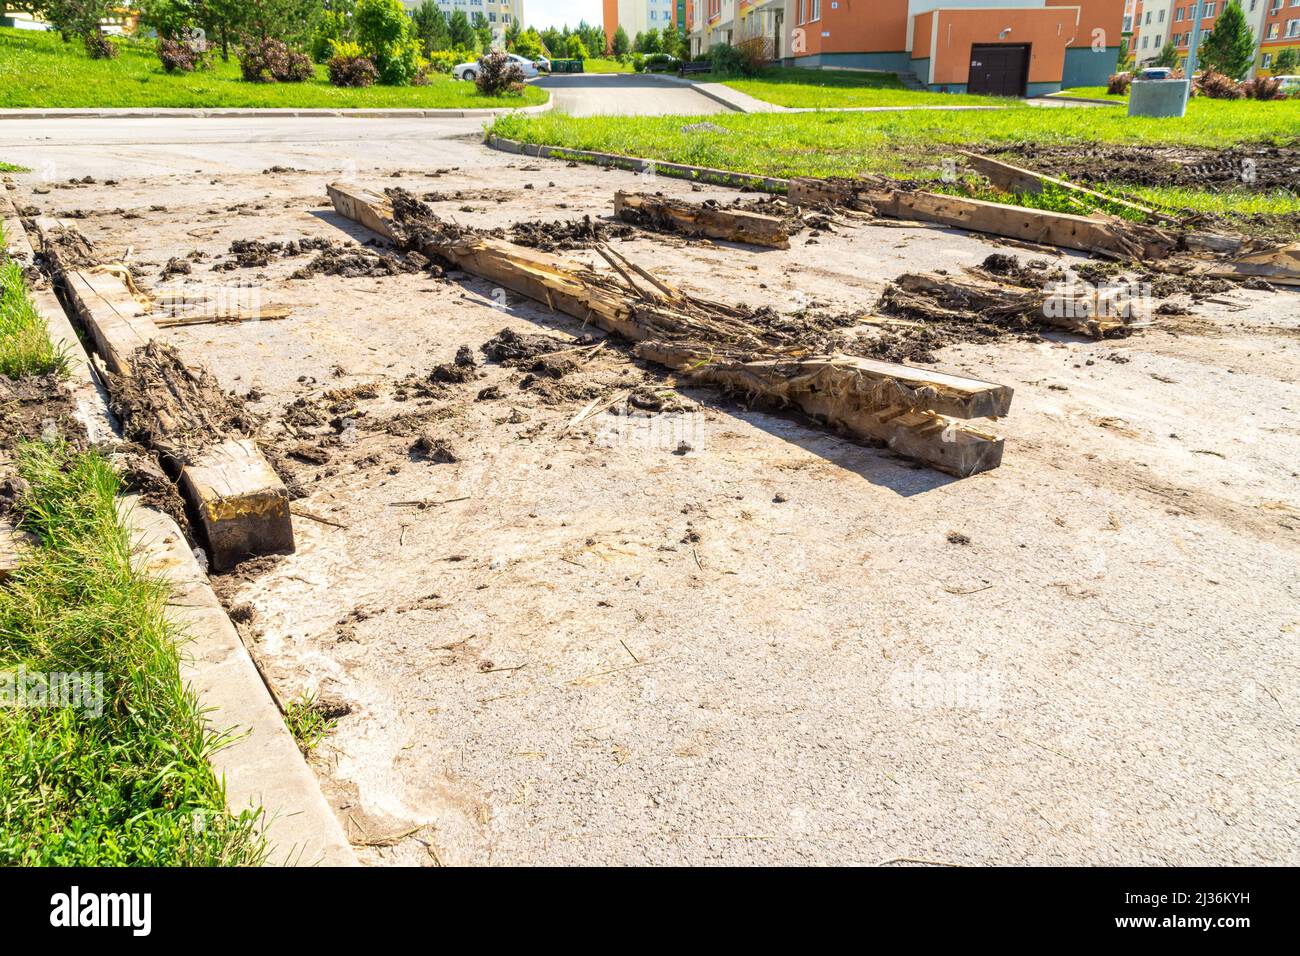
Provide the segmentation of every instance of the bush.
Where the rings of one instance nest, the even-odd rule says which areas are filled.
[[[1260,100],[1274,100],[1281,99],[1281,80],[1266,76],[1260,75],[1240,86],[1246,98]]]
[[[519,95],[523,92],[525,78],[521,68],[504,53],[495,52],[482,57],[479,62],[479,68],[476,83],[479,92],[488,96],[496,96],[508,94]]]
[[[116,58],[119,53],[117,46],[110,41],[105,34],[97,30],[84,35],[84,44],[87,54],[91,59],[104,60]]]
[[[1200,93],[1210,98],[1234,100],[1243,98],[1245,93],[1240,84],[1232,78],[1213,69],[1206,69],[1196,81],[1194,85]]]
[[[202,41],[188,41],[165,38],[159,38],[157,45],[157,54],[164,69],[167,73],[188,72],[205,69],[210,65],[208,45]]]
[[[1130,91],[1132,80],[1132,75],[1126,71],[1120,73],[1112,74],[1109,78],[1107,92],[1112,95],[1127,95]]]
[[[764,64],[764,41],[760,38],[743,41],[738,47],[725,44],[716,44],[710,48],[708,55],[713,73],[728,76],[752,77],[759,74]]]
[[[442,50],[444,51],[434,51],[428,58],[428,69],[441,74],[449,74],[456,65],[473,59],[473,55],[462,51]]]
[[[239,59],[243,80],[250,82],[301,82],[311,78],[315,74],[311,59],[304,54],[293,50],[280,40],[268,38],[257,40],[245,37],[241,41]]]
[[[362,55],[356,44],[337,44],[335,55],[329,59],[327,66],[331,85],[339,87],[368,87],[374,85],[379,77],[378,70],[370,59]]]
[[[338,11],[324,10],[313,34],[310,43],[310,55],[315,62],[324,63],[338,55],[334,48],[335,42],[345,42],[351,38],[352,29],[345,13]]]
[[[419,39],[412,35],[411,21],[400,0],[359,0],[353,20],[357,40],[363,53],[372,60],[379,74],[380,82],[389,85],[407,85],[419,77],[425,66]]]

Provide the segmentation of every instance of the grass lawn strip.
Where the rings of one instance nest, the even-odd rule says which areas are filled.
[[[1000,97],[915,91],[907,88],[894,73],[861,73],[792,68],[771,68],[752,78],[738,78],[708,74],[691,76],[692,81],[721,83],[755,98],[775,105],[793,108],[827,109],[861,107],[944,105],[958,106],[991,105],[1007,106],[1014,104],[1015,100]]]
[[[491,127],[494,134],[528,143],[555,145],[777,177],[882,175],[923,180],[940,178],[944,159],[960,160],[957,150],[1001,143],[1165,145],[1218,148],[1242,143],[1291,144],[1300,130],[1300,101],[1273,102],[1194,100],[1184,120],[1130,118],[1116,110],[1053,109],[1022,106],[995,111],[883,113],[719,114],[709,121],[724,131],[685,131],[683,117],[574,117],[557,113],[536,117],[500,116]],[[1167,210],[1185,209],[1229,215],[1300,215],[1300,198],[1289,192],[1216,191],[1163,186],[1123,188],[1123,193]],[[1081,211],[1066,205],[1060,211]]]
[[[4,499],[22,529],[37,540],[0,592],[0,865],[258,865],[267,851],[257,832],[259,811],[228,815],[223,790],[207,759],[223,741],[205,726],[195,695],[180,679],[177,631],[165,616],[166,585],[142,572],[116,505],[121,480],[98,452],[76,450],[59,438],[3,449],[15,454],[19,482]],[[0,356],[6,378],[66,373],[67,358],[53,349],[43,320],[33,307],[16,263],[0,262]]]
[[[227,63],[215,55],[212,69],[190,73],[165,73],[149,41],[114,40],[121,54],[113,60],[90,60],[79,42],[63,44],[57,34],[0,28],[0,108],[352,108],[468,109],[525,107],[547,102],[547,92],[529,84],[521,96],[483,97],[473,84],[438,74],[431,75],[429,86],[342,88],[329,85],[325,66],[316,65],[314,79],[301,83],[250,83],[242,80],[235,55]]]
[[[20,267],[16,262],[9,260],[0,252],[0,375],[15,378],[47,374],[53,371],[63,375],[67,370],[67,357],[52,344],[44,318],[40,315],[27,292]],[[6,246],[3,223],[0,223],[0,251]]]

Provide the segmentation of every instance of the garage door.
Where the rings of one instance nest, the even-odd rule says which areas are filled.
[[[997,95],[1020,97],[1025,96],[1030,55],[1030,46],[1022,44],[973,45],[968,84],[968,91],[973,94]]]

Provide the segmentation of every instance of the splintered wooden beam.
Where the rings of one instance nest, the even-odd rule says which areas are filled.
[[[987,178],[994,186],[1007,192],[1031,195],[1040,194],[1047,186],[1086,197],[1090,200],[1128,209],[1146,216],[1156,217],[1160,215],[1156,210],[1125,199],[1113,197],[1061,179],[1036,172],[965,150],[958,150],[973,169]]]
[[[1255,277],[1264,279],[1271,283],[1300,287],[1300,242],[1292,245],[1258,250],[1226,263],[1216,266],[1210,270],[1209,275],[1238,279]]]
[[[156,434],[163,461],[178,474],[179,485],[193,507],[206,536],[213,569],[226,571],[248,557],[294,551],[294,541],[287,489],[252,440],[240,438],[208,441],[196,448],[179,451],[190,443],[181,433],[183,425],[159,414],[149,429]],[[157,325],[148,316],[149,307],[138,300],[124,282],[122,269],[87,266],[73,260],[59,242],[66,229],[76,229],[71,224],[49,219],[37,219],[36,226],[43,250],[63,285],[69,301],[113,376],[139,381],[143,390],[155,387],[167,392],[166,383],[144,383],[133,363],[139,350],[161,339]],[[184,372],[192,382],[202,383],[212,375],[200,366],[199,372]],[[205,409],[195,409],[200,419]]]
[[[826,181],[803,178],[792,180],[787,198],[796,205],[839,205],[891,218],[916,220],[1029,242],[1097,253],[1111,258],[1147,260],[1167,258],[1176,248],[1175,240],[1157,229],[1113,218],[1097,218],[1012,206],[950,195],[894,188],[876,179]]]
[[[785,220],[774,216],[643,193],[617,191],[615,197],[615,214],[625,222],[657,230],[783,249],[789,248],[789,231]]]
[[[791,354],[763,344],[764,332],[743,320],[738,310],[687,298],[629,262],[610,259],[627,285],[571,262],[493,238],[466,234],[421,244],[419,251],[555,309],[641,344],[641,355],[682,372],[684,378],[714,383],[794,407],[857,436],[879,442],[941,470],[963,477],[998,466],[1002,455],[1003,439],[947,416],[1000,416],[1009,411],[1011,388],[883,362],[839,356]],[[385,197],[349,184],[336,183],[327,187],[337,212],[391,239],[397,239],[391,204]],[[637,285],[634,274],[649,288]]]

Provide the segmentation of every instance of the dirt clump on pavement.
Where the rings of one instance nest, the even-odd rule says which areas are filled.
[[[429,380],[438,384],[460,384],[474,380],[478,377],[478,363],[471,348],[463,344],[458,349],[453,361],[436,365],[430,373]]]
[[[295,271],[289,278],[297,280],[313,278],[319,276],[337,276],[348,278],[378,277],[418,273],[421,265],[378,250],[361,247],[338,247],[319,253],[311,262]]]
[[[509,231],[509,239],[516,244],[546,252],[567,251],[589,248],[613,240],[629,240],[636,237],[638,231],[632,226],[621,223],[611,223],[585,215],[580,220],[554,221],[539,220],[513,223]]]
[[[251,411],[240,397],[221,388],[215,377],[206,367],[189,368],[174,347],[155,339],[131,353],[131,375],[107,374],[112,410],[122,421],[126,438],[153,449],[177,463],[185,465],[198,450],[230,438],[253,435],[260,427],[263,419]]]
[[[450,443],[444,438],[438,437],[429,432],[423,432],[419,436],[410,447],[410,452],[414,457],[438,464],[454,463],[460,460],[458,455]]]

